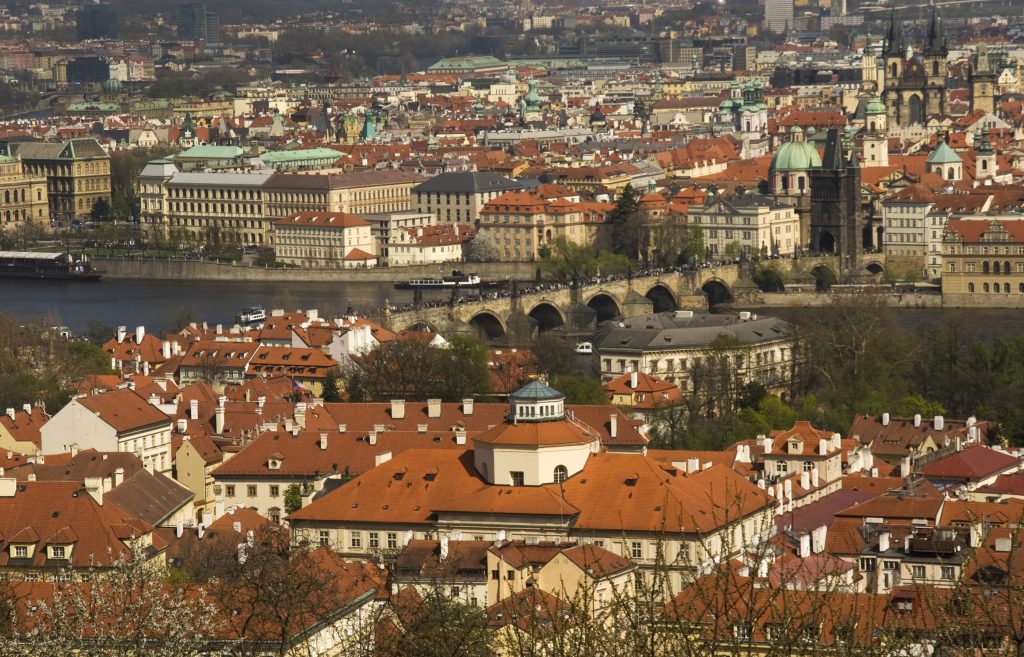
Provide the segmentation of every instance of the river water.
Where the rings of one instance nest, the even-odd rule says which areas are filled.
[[[100,282],[50,281],[0,279],[0,312],[22,320],[45,318],[53,325],[65,325],[75,332],[84,332],[93,321],[109,326],[125,325],[131,327],[144,324],[151,331],[166,332],[177,328],[186,321],[204,321],[232,325],[239,310],[250,305],[261,305],[267,308],[317,308],[323,316],[338,316],[351,305],[359,314],[376,315],[386,300],[394,306],[412,303],[411,290],[397,290],[389,282],[318,282],[312,283],[240,281],[179,281],[108,279]],[[923,332],[948,321],[959,321],[973,329],[976,336],[983,339],[1024,334],[1024,311],[1007,309],[899,309],[900,322],[908,329]],[[798,318],[802,309],[757,307],[750,309],[762,315],[774,315],[790,320]],[[425,299],[446,299],[449,291],[425,292]]]
[[[412,291],[397,290],[388,282],[332,282],[320,283],[269,282],[171,281],[112,279],[96,282],[0,279],[0,313],[11,315],[21,320],[45,318],[53,324],[67,326],[76,332],[84,331],[92,320],[110,326],[125,325],[131,327],[144,324],[148,329],[162,332],[174,330],[184,318],[230,325],[239,311],[246,306],[261,305],[267,308],[318,308],[323,316],[343,313],[350,304],[358,313],[375,314],[387,301],[394,305],[412,303]],[[425,298],[446,298],[446,292],[425,293]]]

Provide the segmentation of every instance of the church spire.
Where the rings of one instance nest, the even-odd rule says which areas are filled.
[[[890,16],[890,20],[886,38],[885,55],[891,57],[903,57],[904,53],[904,37],[901,24],[897,19],[895,9],[892,9]]]
[[[933,3],[930,8],[930,12],[924,52],[927,55],[944,56],[948,54],[948,48],[945,36],[943,21],[939,15],[936,7]]]

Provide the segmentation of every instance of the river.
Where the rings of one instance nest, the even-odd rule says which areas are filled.
[[[384,282],[316,283],[268,282],[171,281],[112,279],[94,282],[0,279],[0,312],[22,320],[44,318],[82,333],[93,320],[108,326],[126,325],[130,327],[145,325],[148,329],[162,332],[172,330],[184,318],[233,325],[236,314],[247,305],[262,305],[267,308],[315,308],[328,315],[343,313],[350,304],[359,313],[375,313],[388,300],[393,306],[412,302],[412,291],[394,289],[393,284]],[[425,298],[446,298],[448,292],[425,292]]]
[[[146,326],[150,331],[165,332],[177,328],[183,321],[194,320],[230,325],[240,310],[248,305],[262,305],[267,308],[316,308],[326,316],[343,313],[349,305],[362,314],[376,314],[387,300],[393,305],[412,303],[412,291],[395,289],[389,282],[331,282],[327,283],[184,281],[109,279],[99,282],[53,281],[0,279],[0,312],[23,320],[39,318],[53,319],[51,323],[68,326],[75,332],[84,332],[93,321],[109,326]],[[1009,309],[915,309],[896,309],[901,323],[908,329],[923,332],[945,322],[958,320],[970,327],[978,338],[987,339],[1024,333],[1024,311]],[[803,309],[756,307],[749,309],[763,315],[774,315],[790,320],[798,318]],[[425,292],[426,299],[446,299],[449,291]]]

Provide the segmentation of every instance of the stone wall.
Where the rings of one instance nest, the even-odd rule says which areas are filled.
[[[830,305],[837,300],[863,298],[867,297],[883,299],[888,306],[903,308],[938,308],[943,307],[943,296],[935,293],[869,292],[788,292],[786,293],[763,293],[763,304],[768,307],[817,307]]]
[[[294,281],[314,282],[319,281],[396,281],[419,277],[439,276],[439,265],[421,265],[397,268],[385,268],[345,270],[329,269],[281,269],[229,264],[196,260],[93,258],[92,263],[95,268],[104,272],[106,278],[173,280],[211,280],[224,281],[239,280]],[[510,278],[522,281],[533,280],[537,274],[537,266],[533,263],[446,263],[441,271],[447,274],[453,269],[479,274],[484,280],[502,280]]]

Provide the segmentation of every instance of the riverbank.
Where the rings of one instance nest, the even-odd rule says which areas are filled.
[[[765,306],[779,308],[820,307],[829,305],[838,300],[848,299],[869,296],[873,299],[881,299],[888,307],[903,308],[943,308],[943,295],[932,292],[897,292],[887,291],[884,287],[877,290],[854,292],[806,292],[760,293],[761,303]]]
[[[447,274],[454,269],[475,273],[485,280],[505,280],[510,278],[521,281],[534,280],[537,274],[536,263],[450,263],[392,268],[352,269],[311,269],[273,268],[200,260],[121,258],[92,258],[94,269],[102,270],[106,279],[225,281],[310,282],[391,282],[413,278],[437,276],[439,272]]]

